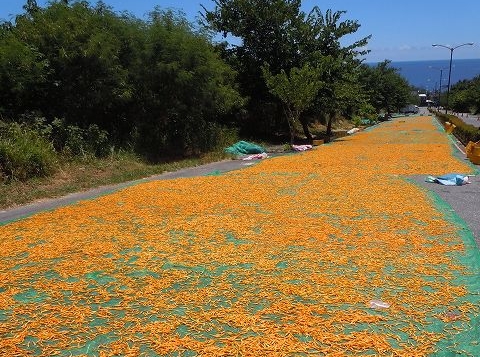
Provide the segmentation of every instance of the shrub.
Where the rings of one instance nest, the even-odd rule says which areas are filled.
[[[54,171],[57,159],[55,152],[51,144],[44,138],[35,131],[28,127],[17,123],[13,123],[9,124],[0,122],[0,177],[2,181],[7,182],[14,180],[24,181],[33,177],[47,176]]]
[[[151,161],[157,161],[167,157],[182,157],[195,156],[209,152],[218,150],[222,151],[233,143],[239,140],[238,129],[223,127],[216,123],[199,120],[194,127],[186,129],[181,127],[177,130],[184,135],[178,135],[172,143],[173,138],[169,138],[167,134],[160,131],[158,127],[152,126],[147,134],[147,127],[141,127],[139,131],[132,134],[135,139],[135,149]]]
[[[436,117],[443,123],[448,121],[456,126],[454,130],[453,129],[453,133],[465,146],[470,141],[476,142],[480,140],[480,128],[476,128],[474,125],[467,124],[459,118],[453,115],[449,114],[445,114],[438,112],[434,112]]]
[[[101,157],[108,155],[109,151],[109,142],[108,133],[104,130],[100,129],[98,125],[94,124],[90,124],[85,130],[75,125],[66,124],[65,120],[56,118],[51,124],[47,124],[43,123],[43,127],[36,128],[39,132],[46,133],[48,137],[57,151],[71,158],[77,157],[82,158],[86,158],[94,156]]]

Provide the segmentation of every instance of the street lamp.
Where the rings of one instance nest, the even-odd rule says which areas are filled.
[[[433,47],[443,47],[449,49],[451,54],[450,55],[449,73],[447,91],[446,105],[445,110],[445,114],[447,114],[449,103],[450,82],[451,78],[451,71],[452,63],[453,51],[458,48],[460,47],[469,45],[470,46],[474,44],[470,42],[471,43],[466,43],[453,47],[448,46],[439,44],[432,44]]]
[[[443,70],[448,69],[446,68],[442,68],[431,66],[428,67],[431,69],[435,69],[440,71],[440,77],[439,88],[438,99],[437,106],[437,110],[439,109],[441,96],[442,80]]]

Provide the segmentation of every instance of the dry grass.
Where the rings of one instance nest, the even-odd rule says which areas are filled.
[[[161,173],[215,161],[225,158],[224,154],[220,152],[208,154],[198,158],[182,160],[159,164],[150,164],[130,154],[115,155],[107,158],[84,161],[67,161],[60,164],[55,174],[49,177],[32,179],[25,182],[17,181],[9,183],[0,183],[0,209],[5,209],[33,202],[40,199],[51,198],[100,186],[130,181]]]

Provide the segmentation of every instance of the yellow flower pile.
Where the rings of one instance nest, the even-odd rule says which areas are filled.
[[[428,356],[445,349],[455,352],[465,347],[454,338],[468,332],[480,315],[471,292],[472,271],[461,259],[467,252],[457,227],[448,221],[426,192],[404,178],[411,174],[434,175],[452,172],[470,172],[470,168],[452,156],[447,136],[435,128],[429,116],[384,123],[377,128],[301,154],[272,158],[248,168],[222,175],[142,183],[105,196],[0,226],[0,356],[349,356],[358,355],[393,356]],[[388,308],[373,309],[368,305],[373,299],[388,303]]]

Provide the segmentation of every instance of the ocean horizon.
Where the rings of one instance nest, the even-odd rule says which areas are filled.
[[[392,61],[389,67],[397,68],[399,72],[412,86],[429,91],[433,91],[439,88],[440,76],[442,74],[442,91],[446,89],[448,82],[449,67],[450,59],[444,60],[432,60],[410,61]],[[462,80],[469,80],[480,75],[480,59],[452,59],[451,86],[456,83]],[[378,62],[371,62],[367,65],[375,66]],[[442,73],[439,69],[443,69]]]

